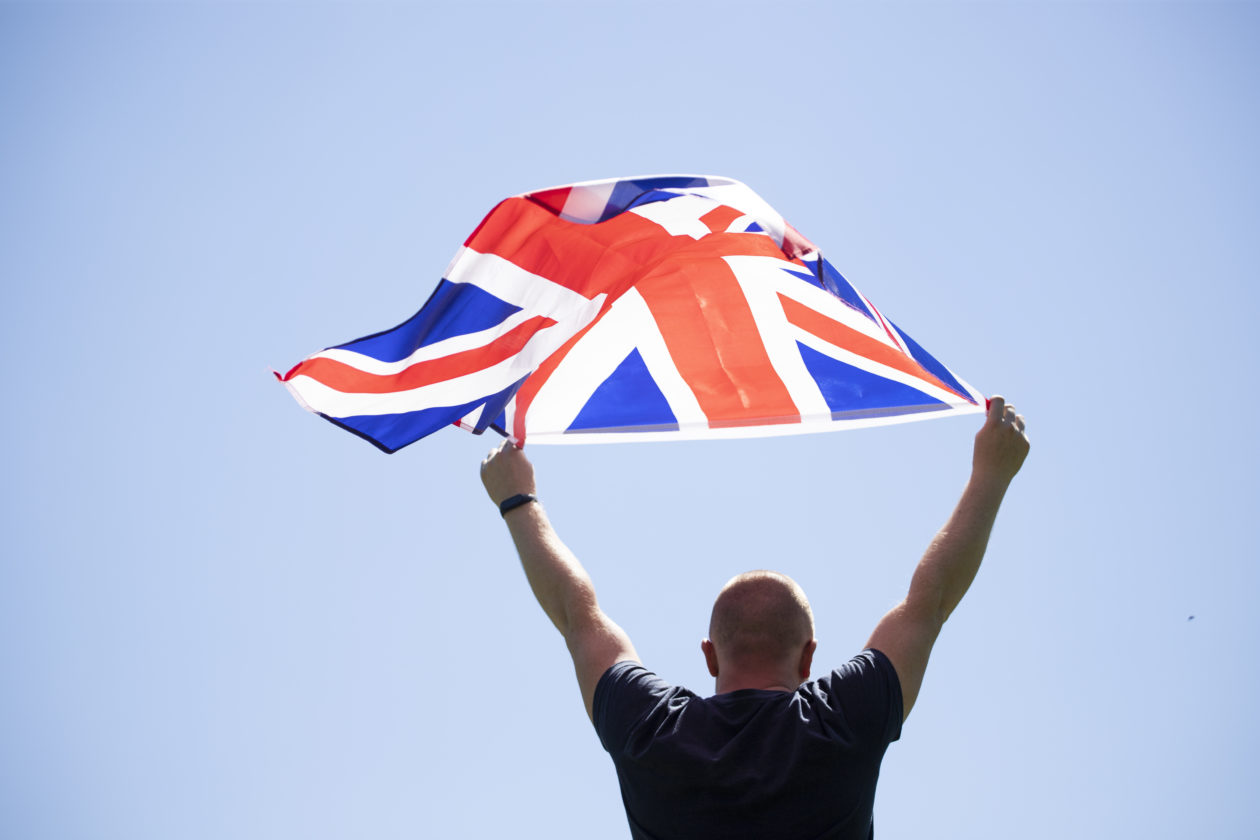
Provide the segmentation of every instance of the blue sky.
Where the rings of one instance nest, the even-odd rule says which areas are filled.
[[[587,723],[563,646],[534,602],[475,468],[493,442],[450,429],[390,457],[301,411],[269,375],[320,348],[394,325],[422,304],[461,241],[499,198],[551,184],[650,172],[703,172],[740,178],[765,197],[890,317],[974,386],[1007,395],[1028,418],[1034,449],[1005,506],[979,579],[938,642],[918,706],[885,761],[875,818],[882,837],[1249,837],[1255,827],[1260,583],[1252,525],[1258,496],[1254,390],[1260,172],[1260,7],[1247,3],[824,3],[214,4],[0,3],[0,367],[5,383],[0,611],[0,836],[30,838],[627,837],[613,770]],[[802,582],[818,615],[819,665],[847,659],[893,602],[966,479],[974,417],[863,431],[761,440],[530,449],[551,516],[648,664],[671,680],[709,689],[699,648],[712,599],[727,577],[749,568],[777,567]]]

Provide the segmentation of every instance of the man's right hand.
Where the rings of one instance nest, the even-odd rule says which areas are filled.
[[[483,484],[492,502],[497,505],[506,499],[518,494],[532,494],[536,492],[533,468],[531,463],[521,450],[506,439],[500,446],[490,452],[481,464],[480,473]]]
[[[1017,413],[1013,405],[1008,405],[1002,396],[993,396],[990,401],[987,419],[975,438],[973,457],[973,472],[976,477],[1008,483],[1019,471],[1029,451],[1030,445],[1025,430],[1025,419]]]

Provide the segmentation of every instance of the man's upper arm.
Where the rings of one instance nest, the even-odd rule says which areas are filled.
[[[903,705],[903,721],[907,718],[920,690],[932,648],[943,624],[938,615],[932,611],[912,608],[908,601],[903,601],[881,619],[867,643],[866,648],[880,651],[892,662],[901,685]]]
[[[638,661],[638,656],[627,634],[595,605],[589,613],[573,623],[566,640],[574,665],[585,708],[589,716],[593,721],[593,700],[596,687],[601,677],[612,665],[622,661]]]

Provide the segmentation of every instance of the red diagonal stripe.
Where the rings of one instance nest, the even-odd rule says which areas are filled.
[[[788,322],[820,338],[846,350],[902,372],[966,399],[966,395],[960,394],[901,351],[850,327],[828,317],[791,298],[779,293],[778,296]]]
[[[391,374],[376,374],[365,372],[338,361],[321,357],[310,359],[300,364],[285,376],[286,381],[298,375],[307,376],[342,393],[388,393],[413,389],[463,376],[492,366],[517,354],[535,333],[555,324],[555,320],[542,316],[537,316],[526,321],[486,345],[446,356],[416,363],[397,373]]]

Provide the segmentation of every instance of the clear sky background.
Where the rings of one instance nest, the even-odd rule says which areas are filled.
[[[1256,276],[1260,250],[1260,6],[1246,3],[727,3],[194,4],[0,3],[0,366],[4,387],[0,567],[0,837],[37,840],[493,837],[628,837],[613,769],[586,721],[564,646],[534,602],[476,466],[494,442],[450,428],[391,457],[303,411],[269,375],[324,347],[395,325],[420,307],[463,238],[501,197],[559,183],[661,171],[728,175],[752,185],[908,333],[980,390],[1006,394],[1027,417],[1034,449],[1009,495],[977,582],[939,640],[917,708],[885,760],[875,816],[881,838],[1254,837],[1260,726],[1257,516]],[[962,490],[977,416],[862,431],[763,440],[530,448],[548,511],[650,668],[701,691],[712,690],[699,650],[712,599],[725,580],[746,568],[775,567],[800,580],[816,608],[820,666],[846,660],[905,589],[915,562]]]

